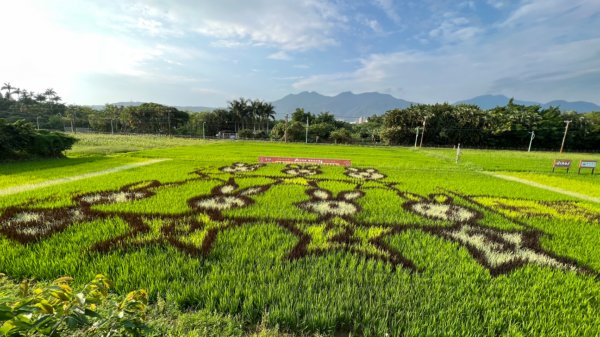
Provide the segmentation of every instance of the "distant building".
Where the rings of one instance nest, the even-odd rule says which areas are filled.
[[[221,132],[217,133],[216,137],[222,139],[237,139],[237,133],[229,131],[219,131]]]
[[[366,123],[368,122],[368,118],[364,117],[360,116],[362,117],[357,118],[359,119],[354,122],[350,124],[361,124]]]

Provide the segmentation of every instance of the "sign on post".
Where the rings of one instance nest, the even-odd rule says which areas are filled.
[[[274,163],[297,164],[304,164],[323,165],[346,166],[351,166],[351,160],[330,159],[320,158],[307,158],[285,157],[279,157],[263,156],[259,156],[259,163]]]
[[[568,174],[571,164],[571,160],[569,159],[555,159],[553,163],[553,167],[552,172],[554,172],[555,168],[566,168]]]
[[[578,174],[580,174],[581,169],[584,168],[590,168],[593,176],[595,169],[597,166],[597,161],[593,160],[580,160],[579,165]]]

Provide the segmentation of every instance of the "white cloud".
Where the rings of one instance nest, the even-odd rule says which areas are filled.
[[[0,30],[6,32],[18,27],[18,34],[7,34],[3,38],[3,43],[12,48],[14,52],[3,53],[0,69],[4,81],[10,81],[14,85],[33,90],[40,91],[47,87],[53,87],[66,100],[71,101],[81,91],[79,84],[82,78],[99,75],[131,77],[136,77],[150,81],[160,79],[171,83],[175,82],[184,83],[191,79],[165,72],[159,72],[147,67],[150,63],[163,62],[171,66],[181,67],[183,61],[198,57],[202,54],[191,49],[184,49],[163,43],[155,43],[133,39],[118,35],[112,35],[83,30],[68,29],[60,24],[59,14],[34,1],[24,0],[8,4],[0,14]],[[28,18],[24,23],[23,18]]]
[[[248,43],[246,43],[236,40],[219,39],[219,40],[212,41],[209,45],[213,47],[224,48],[240,48],[238,47],[248,46]]]
[[[152,5],[126,1],[117,2],[93,1],[74,3],[69,0],[53,0],[60,2],[63,6],[76,15],[80,13],[93,13],[93,21],[99,26],[113,31],[134,34],[138,34],[143,37],[160,38],[167,38],[180,37],[184,35],[184,31],[179,26],[179,22],[177,17],[168,11],[162,11]]]
[[[46,12],[28,1],[12,2],[9,7],[0,12],[0,29],[7,32],[19,26],[18,34],[7,34],[3,39],[3,43],[19,52],[3,53],[3,62],[0,62],[0,72],[7,78],[20,83],[24,81],[31,82],[32,79],[51,79],[53,83],[83,70],[104,71],[135,75],[139,74],[139,70],[134,65],[142,61],[148,56],[144,52],[130,45],[126,45],[114,39],[93,34],[84,35],[65,30],[55,25],[48,17]],[[24,17],[28,18],[27,22],[21,21]]]
[[[443,46],[436,51],[424,52],[414,50],[390,53],[373,54],[362,59],[354,71],[316,75],[294,82],[293,87],[298,90],[316,90],[331,94],[349,90],[356,91],[382,91],[392,87],[391,92],[406,99],[423,102],[444,101],[454,101],[486,93],[500,93],[521,98],[545,101],[553,99],[583,99],[598,102],[597,94],[600,90],[600,32],[590,31],[589,27],[598,26],[600,21],[597,16],[599,3],[592,1],[579,1],[575,3],[554,1],[552,6],[529,3],[516,10],[502,26],[497,27],[498,32],[489,33],[476,44],[469,40],[479,31],[469,31],[469,26],[461,27],[466,21],[452,19],[449,25],[431,33],[431,35],[448,39],[455,39],[456,43]]]
[[[360,15],[356,19],[359,23],[369,28],[372,32],[377,33],[383,33],[384,31],[382,27],[378,21],[376,19],[368,18],[364,16]]]
[[[429,31],[429,35],[431,38],[438,39],[445,43],[449,43],[460,42],[470,40],[477,36],[478,34],[483,32],[483,29],[476,26],[470,25],[470,21],[464,17],[455,17],[452,13],[447,13],[446,17],[439,26]]]
[[[0,12],[0,31],[4,32],[3,45],[10,47],[8,52],[3,50],[0,71],[3,80],[36,91],[53,86],[65,99],[97,101],[96,97],[157,97],[164,100],[221,99],[231,92],[259,97],[290,90],[283,81],[295,81],[294,88],[334,94],[343,91],[383,91],[420,101],[455,100],[491,91],[518,96],[569,98],[596,100],[600,84],[600,33],[593,28],[600,26],[600,0],[572,0],[519,1],[485,0],[507,19],[484,27],[475,15],[486,4],[471,1],[431,0],[420,2],[395,2],[391,0],[371,0],[382,12],[363,11],[367,5],[337,0],[234,0],[204,1],[124,0],[117,2],[97,0],[20,0],[6,3]],[[347,64],[354,64],[354,69],[302,77],[323,69],[347,69]],[[295,60],[295,62],[275,62],[264,60],[265,49],[270,60]],[[353,60],[336,64],[335,57]],[[198,84],[196,77],[211,85]],[[280,79],[278,84],[271,83],[270,78]],[[260,73],[251,72],[252,68],[263,69]],[[395,23],[391,25],[383,13]],[[357,61],[357,55],[367,55]],[[512,13],[505,12],[516,6]]]
[[[191,91],[195,93],[212,95],[216,95],[224,97],[228,97],[231,95],[229,94],[212,88],[194,87],[195,88],[191,88]]]
[[[486,3],[493,7],[497,9],[500,9],[506,6],[506,1],[500,0],[487,0]]]
[[[342,14],[336,4],[325,1],[311,0],[273,2],[266,0],[255,0],[242,2],[229,0],[216,2],[203,2],[190,4],[180,3],[165,5],[154,5],[164,10],[168,10],[176,15],[181,25],[204,36],[218,40],[272,47],[287,51],[301,51],[335,45],[334,33],[347,22],[347,18]]]
[[[278,51],[268,56],[269,59],[278,60],[283,60],[283,61],[292,59],[290,55],[284,51]]]
[[[401,16],[398,13],[395,8],[393,0],[373,0],[375,5],[376,5],[392,20],[397,23],[400,23],[402,20]]]
[[[579,23],[576,20],[586,19],[596,15],[600,10],[600,1],[594,0],[574,0],[570,1],[554,0],[546,0],[542,1],[528,0],[508,17],[500,26],[520,26],[545,23],[556,26],[558,23],[567,21],[571,25]],[[561,27],[569,29],[569,27]]]

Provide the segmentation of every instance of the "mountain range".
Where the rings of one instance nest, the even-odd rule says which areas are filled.
[[[582,101],[577,101],[573,102],[562,100],[554,100],[546,103],[542,103],[531,101],[526,101],[515,99],[513,103],[524,105],[539,105],[544,109],[552,106],[559,107],[561,111],[575,111],[579,113],[594,111],[600,111],[600,106],[593,103]],[[511,100],[507,96],[501,95],[482,95],[466,100],[456,102],[455,104],[464,103],[477,105],[483,109],[491,109],[497,106],[504,106]]]
[[[380,115],[391,109],[404,108],[417,103],[396,98],[388,94],[373,92],[355,94],[351,92],[343,92],[334,96],[328,96],[313,92],[306,91],[296,94],[290,94],[278,100],[271,102],[275,108],[277,119],[285,118],[285,114],[290,114],[298,108],[302,108],[307,112],[317,114],[321,112],[331,112],[336,118],[348,121],[353,121],[363,117],[368,117],[374,114]],[[557,106],[563,111],[575,111],[579,113],[594,111],[600,111],[600,106],[593,103],[581,101],[570,102],[563,100],[555,100],[545,103],[515,99],[514,104],[531,105],[540,105],[543,109],[552,106]],[[483,95],[469,99],[455,102],[454,104],[474,104],[483,109],[491,109],[497,106],[505,106],[511,98],[503,95]],[[197,106],[175,106],[180,110],[192,112],[211,111],[216,108]],[[138,106],[144,102],[118,102],[113,104],[121,106]],[[99,105],[92,108],[100,109],[104,107]]]
[[[303,108],[305,111],[314,113],[325,112],[330,112],[338,118],[346,120],[355,120],[361,117],[367,117],[376,114],[381,114],[391,109],[407,107],[415,103],[396,98],[388,94],[384,94],[373,92],[354,94],[350,92],[343,92],[335,96],[327,96],[314,92],[302,92],[298,94],[290,94],[278,100],[272,102],[275,108],[278,117],[283,118],[286,114],[290,114],[298,108]]]

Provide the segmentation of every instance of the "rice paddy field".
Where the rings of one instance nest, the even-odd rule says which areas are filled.
[[[84,136],[64,160],[0,164],[0,190],[155,159],[168,159],[154,164],[0,196],[0,271],[15,279],[30,278],[50,280],[66,274],[87,281],[99,272],[112,278],[119,293],[145,287],[153,298],[165,297],[184,310],[204,310],[232,317],[246,328],[262,322],[296,335],[319,334],[335,336],[600,336],[600,204],[592,199],[600,197],[600,172],[550,172],[553,158],[600,160],[599,154],[568,154],[465,150],[458,165],[451,149],[425,149],[312,145],[259,142],[225,142],[109,136]],[[352,167],[284,164],[258,164],[259,155],[351,159]],[[489,176],[488,172],[497,172],[592,197],[587,200]]]

